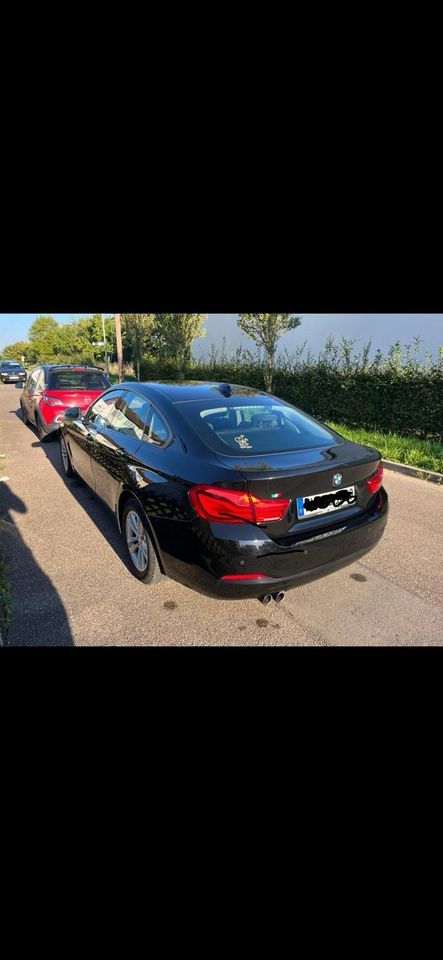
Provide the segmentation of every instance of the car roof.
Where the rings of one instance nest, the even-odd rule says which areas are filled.
[[[252,397],[265,395],[265,391],[236,384],[229,384],[218,381],[182,381],[166,380],[164,381],[150,381],[140,382],[128,381],[115,386],[135,389],[145,395],[160,394],[174,403],[193,400],[213,400],[217,398]]]

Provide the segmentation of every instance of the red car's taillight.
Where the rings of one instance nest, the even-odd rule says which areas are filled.
[[[60,400],[53,397],[42,394],[42,399],[47,405],[52,406],[64,406],[64,403]]]
[[[371,495],[377,492],[381,486],[383,478],[383,465],[380,463],[375,473],[369,477],[366,481],[366,483],[368,490]]]
[[[290,499],[270,499],[258,498],[248,493],[203,484],[191,488],[188,493],[190,501],[196,513],[203,519],[228,523],[248,522],[256,524],[281,520],[289,507]]]

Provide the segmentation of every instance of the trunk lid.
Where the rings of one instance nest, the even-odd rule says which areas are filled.
[[[101,390],[75,389],[69,390],[57,390],[47,389],[42,392],[48,397],[59,400],[66,408],[75,407],[79,407],[82,412],[88,409],[91,404],[105,391]]]
[[[380,458],[377,450],[337,437],[337,443],[293,452],[260,456],[232,457],[217,455],[220,462],[238,471],[246,482],[248,491],[255,497],[270,499],[287,499],[291,501],[283,519],[260,525],[273,540],[288,540],[292,537],[299,538],[302,533],[335,525],[345,519],[350,519],[366,510],[370,497],[365,481],[377,468]],[[311,504],[315,507],[314,498],[333,493],[337,493],[352,486],[355,492],[355,503],[346,504],[328,513],[298,518],[297,498],[312,498]],[[337,486],[335,481],[339,474],[342,478]]]

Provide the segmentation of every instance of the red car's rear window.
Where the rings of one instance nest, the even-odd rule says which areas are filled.
[[[48,389],[52,390],[67,391],[71,390],[82,391],[104,391],[111,385],[105,374],[98,371],[72,370],[58,370],[49,373],[48,380]]]

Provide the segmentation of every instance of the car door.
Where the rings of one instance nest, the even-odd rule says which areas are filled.
[[[117,389],[100,397],[90,408],[85,417],[69,423],[66,439],[73,467],[92,489],[96,491],[96,477],[92,461],[96,458],[101,459],[101,432],[114,410],[116,401],[121,398],[124,391]]]
[[[96,491],[112,510],[115,510],[121,484],[134,482],[134,472],[141,463],[137,456],[137,451],[141,444],[151,404],[148,399],[132,391],[122,391],[122,395],[116,399],[113,411],[106,423],[98,431],[91,455],[96,487]]]

